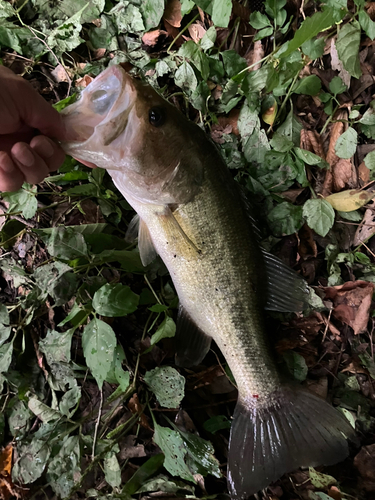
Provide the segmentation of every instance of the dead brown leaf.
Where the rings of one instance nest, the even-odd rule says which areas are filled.
[[[346,188],[353,188],[357,187],[357,173],[351,159],[344,159],[340,158],[332,167],[333,186],[334,192],[340,191]]]
[[[358,174],[359,178],[363,184],[364,185],[368,184],[370,181],[370,171],[363,161],[362,162],[358,168]]]
[[[138,413],[140,419],[139,421],[141,426],[146,429],[151,430],[152,430],[148,422],[147,416],[143,413],[143,407],[139,401],[139,399],[137,393],[135,393],[129,401],[128,403],[128,407],[130,411],[134,414]]]
[[[316,243],[314,239],[313,232],[306,223],[298,232],[299,240],[298,252],[302,259],[306,260],[306,259],[317,256],[317,247]]]
[[[254,42],[252,49],[245,56],[245,58],[248,64],[249,67],[250,65],[249,71],[255,71],[261,68],[261,60],[263,59],[264,55],[264,48],[262,42],[258,40]]]
[[[326,298],[332,300],[333,304],[333,310],[332,315],[338,319],[351,327],[356,335],[366,331],[371,303],[374,287],[373,283],[362,281],[349,281],[342,285],[324,288],[326,294]]]
[[[336,41],[336,37],[335,37],[331,39],[330,55],[331,53],[331,66],[333,70],[337,70],[339,72],[339,76],[347,87],[350,88],[351,77],[348,71],[344,68],[342,63],[338,56],[338,55],[335,43]]]
[[[172,26],[178,29],[181,25],[182,16],[181,13],[181,4],[179,0],[169,0],[167,3],[164,13],[163,18]]]
[[[142,40],[143,44],[144,44],[151,47],[155,46],[158,41],[160,35],[163,34],[167,35],[168,34],[166,31],[157,29],[158,30],[153,30],[146,33],[142,36]]]
[[[85,76],[76,80],[76,86],[83,88],[85,88],[92,82],[94,78],[88,75],[83,75]]]
[[[324,160],[325,156],[321,138],[319,134],[315,131],[311,130],[302,129],[300,135],[300,145],[301,149],[304,149],[310,151],[319,156]]]
[[[189,26],[188,29],[190,35],[192,39],[195,43],[197,43],[202,39],[206,32],[206,30],[200,22],[198,22]]]
[[[328,150],[326,157],[326,161],[329,163],[330,167],[326,172],[326,174],[322,188],[321,195],[325,197],[332,193],[333,186],[333,182],[332,167],[337,163],[339,159],[335,153],[335,146],[337,139],[341,136],[344,131],[344,123],[340,121],[336,121],[333,125],[331,129],[330,140]],[[347,112],[340,110],[335,118],[337,120],[341,120],[347,118]]]
[[[58,83],[63,82],[68,82],[69,80],[73,75],[69,74],[65,68],[60,64],[59,63],[51,72],[51,74],[56,82]]]
[[[179,34],[179,29],[173,26],[165,19],[164,20],[164,25],[167,32],[169,36],[173,39],[175,39]],[[183,37],[180,37],[176,39],[174,43],[177,47],[181,46],[184,41],[182,38]]]
[[[375,492],[375,473],[374,475],[375,467],[375,444],[370,445],[362,447],[361,451],[358,453],[354,459],[354,465],[357,469],[361,477],[360,486],[366,491],[371,492]]]
[[[365,214],[361,222],[356,231],[353,242],[354,245],[357,246],[366,241],[375,234],[375,210],[373,206],[366,209]]]
[[[0,451],[0,500],[9,500],[12,498],[21,498],[21,494],[22,490],[17,486],[13,484],[11,477],[12,463],[13,447],[11,443],[4,448]]]

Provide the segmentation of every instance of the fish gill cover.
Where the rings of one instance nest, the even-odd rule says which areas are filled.
[[[199,124],[219,146],[227,165],[252,202],[263,247],[301,274],[310,285],[309,309],[302,314],[268,314],[267,325],[280,367],[314,393],[333,402],[358,432],[362,445],[344,463],[328,468],[298,470],[281,478],[259,496],[270,499],[370,499],[374,494],[374,366],[372,302],[374,276],[372,183],[374,164],[373,49],[375,10],[372,3],[310,2],[300,7],[292,2],[266,1],[258,12],[245,2],[177,1],[77,1],[12,3],[0,0],[0,42],[2,63],[27,79],[59,109],[109,65],[122,63],[130,73],[144,79],[193,121]],[[225,479],[230,421],[237,397],[234,379],[216,346],[195,369],[179,369],[173,362],[178,301],[173,284],[160,260],[143,267],[135,244],[123,239],[134,213],[103,170],[91,170],[69,157],[58,173],[37,186],[24,185],[20,191],[1,195],[1,231],[0,382],[2,386],[0,424],[0,492],[3,497],[111,498],[168,497],[220,498],[227,493]],[[301,428],[308,444],[309,425]]]

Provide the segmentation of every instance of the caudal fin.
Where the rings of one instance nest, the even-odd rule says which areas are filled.
[[[299,467],[335,464],[348,456],[349,451],[347,439],[354,436],[354,430],[345,417],[325,401],[310,393],[299,388],[283,387],[262,402],[262,397],[248,399],[240,397],[234,413],[229,445],[228,472],[228,483],[232,499],[244,499],[266,487],[286,473],[290,472]]]

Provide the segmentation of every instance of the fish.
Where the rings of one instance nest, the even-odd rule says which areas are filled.
[[[335,464],[348,456],[350,440],[354,438],[354,429],[340,412],[324,400],[285,379],[277,368],[265,327],[264,310],[293,311],[301,310],[306,299],[306,285],[303,279],[274,256],[261,249],[256,227],[249,206],[216,147],[199,125],[189,120],[150,86],[126,73],[121,66],[114,65],[106,69],[82,92],[80,100],[63,110],[64,123],[75,139],[61,144],[68,154],[107,170],[120,192],[137,213],[131,231],[137,230],[140,257],[146,267],[158,254],[167,267],[179,297],[176,337],[176,364],[183,367],[198,365],[204,358],[214,340],[227,361],[238,388],[238,399],[234,412],[230,434],[227,473],[228,488],[232,499],[245,499],[270,485],[284,474],[301,467]]]

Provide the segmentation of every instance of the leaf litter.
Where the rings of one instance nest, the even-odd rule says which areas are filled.
[[[375,267],[374,218],[372,205],[375,164],[374,62],[375,12],[372,2],[306,3],[299,8],[284,0],[266,0],[261,10],[252,12],[244,3],[182,0],[133,2],[62,2],[58,5],[35,0],[17,9],[11,2],[0,0],[0,62],[27,79],[44,97],[60,109],[109,64],[123,63],[127,70],[144,77],[183,112],[211,133],[238,182],[245,188],[260,215],[262,244],[303,275],[312,287],[310,307],[303,315],[269,315],[268,323],[281,365],[297,380],[324,397],[328,395],[357,426],[363,447],[340,465],[288,474],[260,495],[265,499],[370,499],[374,493],[375,372],[373,331]],[[4,193],[0,199],[1,232],[0,385],[2,389],[0,421],[0,496],[4,498],[127,498],[135,495],[219,498],[226,489],[224,477],[230,421],[236,399],[235,390],[221,354],[215,347],[196,370],[175,370],[173,341],[178,298],[160,260],[143,269],[136,246],[125,242],[124,236],[133,214],[104,171],[90,169],[68,157],[58,174],[37,186],[24,185],[17,193]],[[185,410],[189,428],[181,427],[179,405]]]

